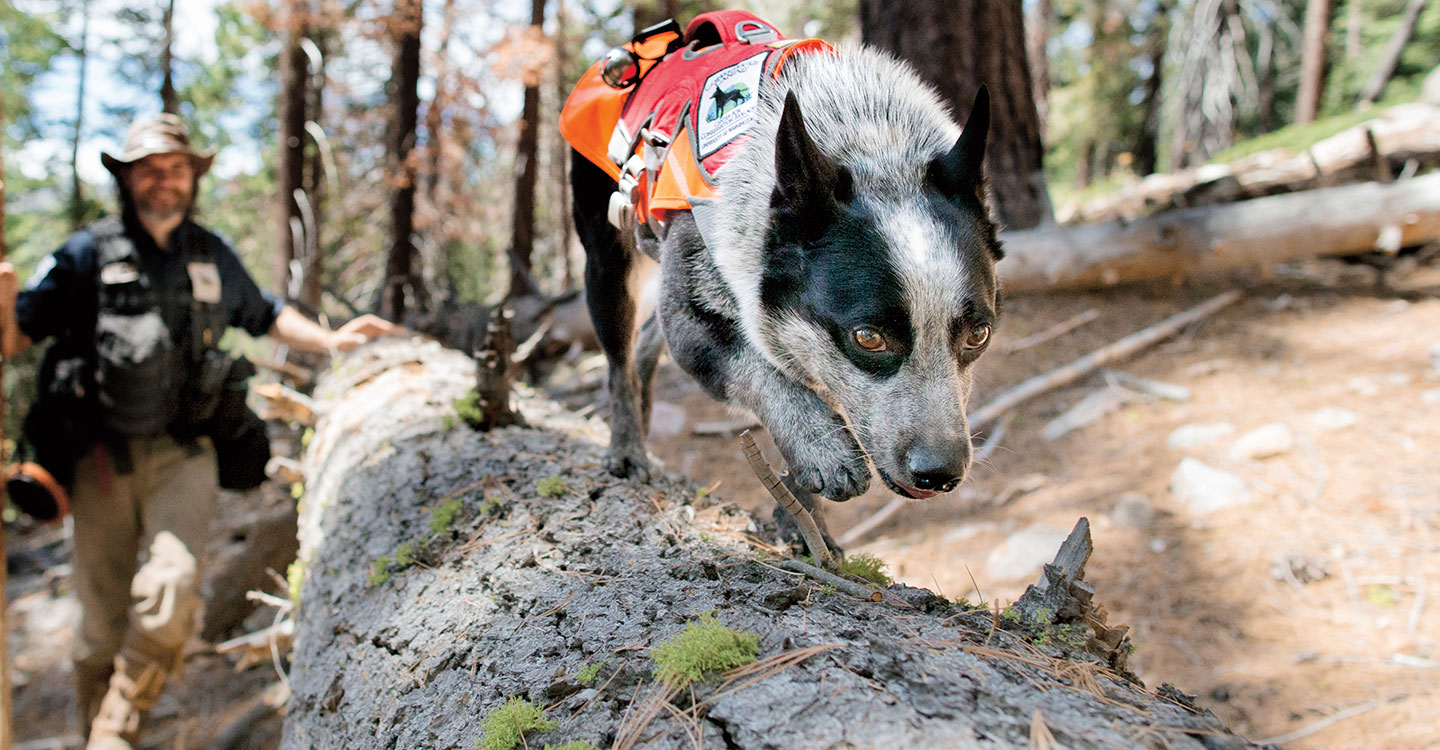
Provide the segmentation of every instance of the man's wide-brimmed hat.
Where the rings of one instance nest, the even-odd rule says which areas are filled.
[[[200,177],[210,168],[215,156],[215,149],[197,151],[191,146],[189,129],[178,116],[166,113],[142,118],[132,123],[127,136],[123,152],[117,156],[102,151],[101,160],[105,167],[118,177],[122,168],[149,156],[158,154],[179,153],[189,155],[192,159],[196,178]]]

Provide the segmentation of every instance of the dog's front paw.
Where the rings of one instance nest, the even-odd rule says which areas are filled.
[[[848,431],[842,428],[792,441],[776,440],[797,486],[834,501],[843,501],[862,494],[867,490],[870,479],[870,470],[863,453]]]

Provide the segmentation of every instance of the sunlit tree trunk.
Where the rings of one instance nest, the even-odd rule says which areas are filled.
[[[1048,40],[1055,13],[1053,0],[1037,0],[1026,22],[1026,35],[1027,55],[1032,81],[1033,94],[1043,140],[1048,122],[1048,94],[1050,86],[1047,47]]]
[[[164,39],[161,54],[162,83],[160,92],[163,112],[173,114],[179,114],[178,102],[173,81],[173,52],[174,32],[173,23],[175,0],[169,0],[163,13],[163,27]]]
[[[993,103],[986,160],[986,172],[1005,227],[1022,230],[1052,219],[1042,168],[1040,125],[1027,63],[1021,0],[976,0],[960,3],[943,0],[908,0],[900,4],[887,0],[859,0],[862,41],[894,53],[911,63],[924,78],[936,86],[960,123],[966,120],[974,95],[982,83],[989,86]]]
[[[1304,30],[1304,42],[1300,82],[1294,118],[1295,123],[1304,123],[1313,121],[1317,115],[1325,84],[1327,71],[1326,58],[1326,38],[1328,34],[1332,0],[1307,0]]]
[[[319,143],[311,150],[305,183],[311,211],[312,225],[306,244],[307,252],[305,258],[303,283],[301,287],[301,301],[313,309],[320,310],[325,261],[321,243],[324,224],[324,205],[326,176],[324,152]],[[329,46],[329,31],[312,22],[309,34],[318,55],[308,76],[309,84],[308,121],[320,134],[324,132],[322,127],[324,91],[326,84],[326,58]]]
[[[279,61],[281,80],[280,107],[280,149],[277,167],[278,237],[273,270],[275,291],[286,298],[290,298],[290,264],[301,255],[300,246],[304,243],[302,213],[295,194],[302,189],[305,160],[305,131],[308,80],[306,57],[301,45],[308,28],[308,0],[285,0],[282,19],[283,38]]]
[[[522,119],[517,151],[511,246],[511,278],[508,296],[517,296],[533,290],[530,278],[534,246],[534,228],[536,185],[539,168],[540,85],[541,69],[537,66],[526,72]],[[532,0],[532,26],[537,35],[544,21],[546,0]]]
[[[1135,173],[1142,176],[1154,173],[1157,169],[1166,46],[1166,41],[1169,34],[1171,3],[1167,0],[1159,3],[1146,32],[1145,58],[1150,68],[1150,76],[1145,80],[1140,108],[1144,115],[1140,136],[1135,149]]]
[[[1405,16],[1400,26],[1394,33],[1379,63],[1362,90],[1359,99],[1361,105],[1372,104],[1379,99],[1397,64],[1404,48],[1413,34],[1420,15],[1427,4],[1427,0],[1408,0]]]
[[[80,6],[81,20],[80,40],[76,51],[79,62],[75,121],[71,144],[71,174],[72,180],[69,210],[72,230],[78,230],[83,226],[85,217],[83,186],[78,167],[78,152],[83,130],[86,89],[88,53],[89,0],[83,0]]]
[[[569,199],[570,194],[567,171],[570,147],[558,134],[553,140],[552,183],[556,189],[555,203],[559,226],[557,246],[561,267],[562,291],[569,291],[575,287],[575,278],[571,249],[571,239],[573,228]],[[571,56],[567,37],[569,18],[564,1],[557,4],[556,23],[556,90],[559,102],[564,102],[574,82],[568,78]]]
[[[414,146],[419,104],[418,87],[420,68],[420,35],[422,20],[420,0],[398,0],[388,22],[394,46],[394,61],[389,89],[394,115],[390,144],[390,174],[393,185],[391,204],[391,234],[380,308],[381,314],[392,320],[402,321],[406,311],[407,295],[412,296],[414,243],[415,169],[410,157]]]

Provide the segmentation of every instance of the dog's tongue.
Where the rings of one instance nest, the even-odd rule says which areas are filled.
[[[926,499],[941,494],[937,491],[930,491],[922,490],[907,485],[901,484],[897,482],[896,484],[914,499]]]

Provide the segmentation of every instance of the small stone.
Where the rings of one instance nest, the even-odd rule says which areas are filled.
[[[1276,554],[1272,559],[1270,574],[1276,580],[1288,580],[1293,578],[1297,583],[1306,584],[1322,580],[1329,576],[1329,570],[1326,562],[1323,558],[1308,556],[1292,552],[1282,552]]]
[[[1312,426],[1323,431],[1332,432],[1350,427],[1358,422],[1358,416],[1351,410],[1335,407],[1329,407],[1311,413],[1309,419]]]
[[[1431,367],[1438,373],[1440,373],[1440,341],[1437,341],[1430,346],[1427,352]]]
[[[1167,445],[1177,450],[1187,450],[1199,447],[1231,434],[1235,431],[1234,424],[1227,422],[1216,422],[1214,423],[1194,423],[1183,425],[1173,430],[1167,438]]]
[[[1247,483],[1241,477],[1210,466],[1196,459],[1187,457],[1180,462],[1171,477],[1170,489],[1173,496],[1193,514],[1202,515],[1224,508],[1247,504],[1253,500],[1253,495]]]
[[[1429,405],[1440,405],[1440,388],[1424,390],[1420,395],[1422,403]]]
[[[986,579],[996,582],[1037,578],[1045,564],[1051,562],[1068,535],[1070,530],[1041,524],[1034,524],[1012,535],[993,550],[986,559],[984,571]]]
[[[685,428],[688,416],[684,409],[674,404],[663,401],[654,401],[651,408],[650,433],[651,438],[663,439],[679,435]]]
[[[1151,540],[1149,544],[1149,548],[1152,553],[1159,554],[1165,552],[1168,548],[1168,543],[1163,539],[1156,538]]]
[[[1138,529],[1146,528],[1153,522],[1155,511],[1149,497],[1143,493],[1137,492],[1128,492],[1122,494],[1118,499],[1115,506],[1110,515],[1113,520],[1121,526]]]
[[[1271,423],[1246,433],[1237,440],[1230,450],[1230,456],[1236,460],[1261,459],[1285,454],[1294,447],[1294,437],[1290,428],[1282,423]]]

